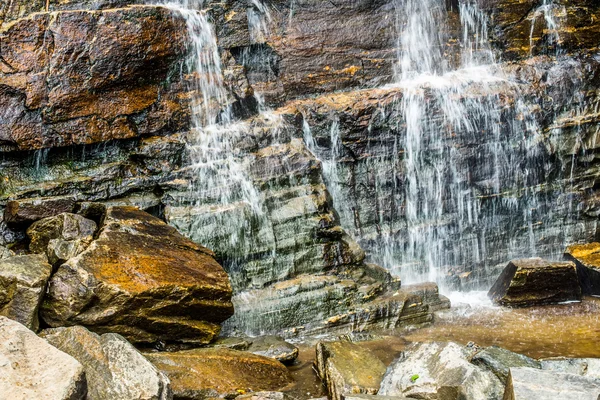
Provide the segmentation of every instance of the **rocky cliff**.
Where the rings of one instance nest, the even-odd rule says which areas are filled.
[[[202,77],[190,65],[190,38],[185,19],[176,9],[122,0],[49,2],[13,0],[0,5],[0,204],[5,214],[0,226],[0,244],[19,250],[28,224],[42,217],[44,204],[66,204],[72,213],[91,201],[137,206],[159,216],[193,240],[212,249],[231,277],[236,313],[226,324],[225,331],[266,332],[317,332],[337,326],[416,324],[429,321],[431,309],[440,304],[435,287],[399,287],[399,282],[370,261],[393,263],[385,266],[402,277],[411,231],[406,215],[406,158],[407,113],[402,106],[407,88],[393,84],[404,16],[402,1],[374,0],[331,2],[308,0],[252,2],[206,1],[202,7],[215,29],[227,102],[235,119],[221,134],[227,138],[226,156],[234,159],[259,200],[253,205],[236,185],[227,203],[218,196],[229,182],[210,178],[194,145],[198,139],[190,123],[196,99],[201,97],[191,82]],[[534,0],[478,1],[499,70],[509,79],[469,84],[455,96],[452,105],[478,104],[479,109],[494,110],[493,118],[481,112],[472,114],[475,127],[456,128],[445,118],[447,103],[433,87],[422,90],[429,130],[443,132],[442,141],[461,155],[448,160],[448,175],[455,163],[471,173],[456,186],[468,184],[470,203],[488,223],[465,226],[443,219],[434,223],[451,231],[439,252],[450,255],[439,280],[452,287],[486,286],[499,272],[493,267],[516,255],[562,254],[564,242],[594,239],[598,209],[596,147],[599,74],[597,48],[600,6],[591,1],[555,1],[550,9]],[[443,14],[447,20],[446,53],[455,54],[468,9],[451,0]],[[439,201],[447,205],[444,216],[467,213],[444,194]],[[422,154],[435,153],[440,142],[426,144]],[[561,29],[543,24],[547,12]],[[498,153],[507,156],[494,162],[504,168],[487,168]],[[16,219],[14,209],[26,210]]]

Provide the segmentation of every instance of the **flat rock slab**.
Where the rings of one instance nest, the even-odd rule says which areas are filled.
[[[72,212],[76,205],[76,201],[74,197],[67,196],[67,197],[34,198],[30,199],[24,199],[8,201],[4,213],[4,220],[9,224],[17,225],[31,223],[40,219],[53,216],[63,212]]]
[[[383,362],[368,350],[350,342],[340,341],[338,342],[319,342],[316,347],[316,361],[317,373],[325,384],[332,399],[339,400],[346,394],[377,394],[383,377],[386,371],[386,367]]]
[[[597,400],[600,395],[600,379],[585,377],[573,374],[563,373],[552,371],[546,371],[530,368],[511,368],[505,391],[503,400]]]
[[[57,349],[49,344],[23,325],[4,317],[0,317],[0,397],[12,400],[31,400],[35,399],[54,400],[82,400],[86,398],[87,386],[83,366],[71,356]],[[11,396],[4,397],[7,393]]]
[[[553,304],[568,301],[579,301],[581,297],[581,290],[574,262],[553,262],[544,260],[540,258],[529,258],[510,261],[487,294],[495,304],[514,307],[524,307],[536,305]]]
[[[299,350],[297,347],[287,342],[282,338],[278,336],[261,336],[250,339],[251,343],[247,351],[251,352],[251,353],[275,359],[285,364],[290,364],[294,362],[298,356]]]
[[[600,295],[600,243],[595,242],[592,243],[576,245],[572,245],[567,248],[565,252],[565,258],[572,261],[576,264],[578,276],[583,295]]]
[[[74,327],[48,329],[41,334],[51,344],[62,351],[72,356],[82,364],[85,370],[88,386],[87,400],[169,400],[173,398],[168,378],[148,361],[144,356],[120,335],[111,333],[100,336],[80,326]]]
[[[471,362],[474,364],[488,369],[492,372],[504,383],[506,383],[508,376],[510,367],[521,367],[540,368],[541,364],[540,361],[531,358],[496,346],[491,346],[480,351],[472,357]]]
[[[41,314],[47,324],[52,327],[82,325],[98,333],[117,332],[133,342],[187,342],[205,344],[209,342],[219,333],[220,323],[232,315],[231,290],[227,274],[215,260],[211,251],[190,241],[159,219],[133,207],[108,207],[98,237],[84,252],[60,266],[49,283],[48,292],[41,309]]]
[[[39,326],[38,310],[46,289],[46,285],[52,272],[52,267],[48,263],[45,255],[21,255],[0,259],[0,314],[23,324],[33,330],[37,330]]]
[[[460,345],[451,342],[449,343],[423,343],[418,345],[411,351],[406,352],[389,367],[381,384],[378,395],[395,396],[403,396],[425,400],[492,399],[500,399],[504,388],[501,382],[492,372],[470,363],[472,351]]]
[[[199,400],[211,397],[218,397],[235,396],[241,393],[249,392],[280,391],[292,383],[292,378],[284,365],[273,359],[235,350],[203,348],[185,351],[146,353],[144,354],[152,363],[169,377],[175,398],[180,398],[192,400]]]

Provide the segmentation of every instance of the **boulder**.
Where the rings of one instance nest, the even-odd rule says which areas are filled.
[[[15,255],[15,253],[8,248],[4,246],[0,245],[0,259],[2,259],[10,257]]]
[[[4,213],[4,221],[9,224],[16,225],[31,223],[40,219],[53,216],[65,212],[72,212],[76,204],[75,198],[68,196],[63,197],[33,198],[8,201]]]
[[[469,362],[473,351],[455,343],[449,343],[421,343],[410,351],[404,353],[389,367],[381,384],[378,395],[395,396],[403,396],[425,400],[482,399],[501,399],[503,386],[499,379],[491,372]]]
[[[565,252],[565,259],[575,262],[582,292],[585,295],[600,295],[600,243],[595,242],[592,243],[572,245],[567,248]]]
[[[39,326],[38,310],[53,268],[48,263],[45,255],[21,255],[0,259],[0,314],[19,322],[33,330],[37,330]]]
[[[236,350],[240,350],[244,351],[248,349],[252,343],[251,338],[237,337],[227,337],[225,338],[220,338],[211,344],[211,347],[216,348],[226,348]]]
[[[41,314],[45,322],[52,327],[82,325],[98,333],[112,332],[121,334],[133,342],[153,343],[159,341],[207,344],[220,332],[220,323],[232,315],[231,287],[226,273],[215,260],[211,251],[190,241],[159,219],[133,207],[108,207],[98,237],[84,252],[60,266],[50,281],[47,294],[41,308]]]
[[[287,342],[283,338],[276,336],[259,336],[261,337],[251,338],[251,344],[247,351],[251,352],[251,353],[275,359],[285,364],[290,364],[294,362],[298,356],[299,350],[297,347]]]
[[[343,400],[406,400],[407,398],[403,396],[383,396],[377,395],[357,394],[348,394],[350,395],[346,395],[342,396]]]
[[[511,368],[507,382],[503,400],[597,400],[600,395],[600,379],[584,377],[578,375],[551,371],[545,371],[537,369],[523,367],[521,368]]]
[[[87,400],[169,400],[173,398],[168,378],[148,361],[145,357],[120,335],[111,333],[100,336],[80,326],[65,328],[55,328],[44,331],[42,336],[52,345],[73,357],[83,365],[87,379],[88,389]]]
[[[505,384],[511,367],[521,367],[540,368],[541,364],[540,361],[531,358],[496,346],[491,346],[480,351],[472,357],[471,362],[474,364],[488,369],[492,372]]]
[[[553,304],[568,301],[579,301],[581,297],[581,290],[577,276],[575,264],[571,262],[553,262],[544,260],[540,258],[530,258],[513,260],[509,262],[488,293],[488,295],[494,303],[505,306],[522,307],[545,304]]]
[[[27,234],[31,240],[29,247],[33,253],[46,253],[51,264],[55,264],[62,263],[82,252],[91,242],[97,227],[95,222],[80,215],[68,213],[61,213],[59,215],[42,219],[35,222],[27,229]]]
[[[563,359],[551,359],[541,360],[541,368],[544,370],[561,372],[596,378],[600,379],[600,358],[565,358]]]
[[[86,398],[87,386],[83,366],[71,356],[57,349],[49,344],[23,325],[4,317],[0,316],[0,392],[3,398],[14,400],[30,400],[34,399],[55,400],[82,400]]]
[[[381,360],[374,355],[367,349],[350,342],[338,341],[340,342],[319,342],[316,347],[316,363],[317,373],[326,386],[331,398],[335,400],[340,400],[345,394],[377,394],[383,377],[387,368]]]
[[[292,383],[292,378],[284,365],[273,359],[235,350],[223,349],[202,348],[198,349],[175,352],[165,352],[145,353],[146,357],[158,368],[165,373],[170,379],[175,398],[194,400],[200,400],[211,397],[232,397],[245,392],[276,391],[282,390]]]

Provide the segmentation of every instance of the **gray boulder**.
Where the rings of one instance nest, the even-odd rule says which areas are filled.
[[[0,259],[0,314],[23,324],[33,330],[37,330],[39,326],[38,310],[53,268],[47,262],[45,255],[21,255]]]
[[[77,255],[87,248],[93,239],[97,226],[95,222],[80,215],[68,213],[63,213],[56,216],[48,217],[35,222],[27,229],[27,233],[31,240],[30,245],[30,250],[34,253],[46,253],[51,264],[56,265],[64,262]]]
[[[412,397],[425,400],[484,399],[490,400],[502,398],[503,386],[499,379],[491,372],[469,362],[472,356],[472,351],[460,345],[452,342],[448,343],[423,343],[418,345],[411,351],[406,352],[389,367],[381,384],[378,395]]]
[[[251,343],[247,351],[248,351],[254,354],[276,359],[285,364],[290,364],[294,362],[298,356],[299,350],[297,347],[287,342],[282,338],[278,336],[260,336],[262,337],[251,338]]]
[[[583,376],[591,377],[600,379],[600,359],[596,358],[566,358],[562,359],[553,359],[541,360],[541,368],[545,370],[552,371],[575,374]]]
[[[511,368],[507,382],[503,400],[597,400],[600,395],[600,380],[595,378],[586,377],[578,375],[523,367],[524,368]]]
[[[541,364],[540,361],[531,358],[496,346],[491,346],[480,351],[474,355],[471,361],[474,364],[490,370],[492,372],[505,384],[511,367],[521,367],[540,368]]]
[[[332,399],[339,400],[348,394],[377,394],[386,368],[382,361],[366,349],[350,342],[338,341],[340,342],[319,342],[316,347],[316,361],[317,373],[325,384]]]
[[[74,358],[50,345],[22,324],[0,316],[0,396],[5,399],[16,400],[82,400],[86,398],[87,386],[83,366]]]
[[[145,357],[120,335],[111,333],[100,336],[80,326],[76,327],[49,329],[41,333],[49,343],[75,358],[84,366],[88,383],[88,400],[169,400],[173,398],[168,378],[148,361]]]
[[[0,259],[2,259],[14,256],[15,254],[15,253],[6,247],[1,245],[0,246]]]

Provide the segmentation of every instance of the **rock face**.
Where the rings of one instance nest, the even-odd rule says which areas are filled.
[[[39,399],[58,400],[85,400],[87,388],[84,370],[81,364],[72,357],[50,345],[24,326],[5,317],[0,316],[0,392],[4,395],[10,394],[10,399],[21,400]]]
[[[288,371],[280,362],[269,358],[229,349],[196,349],[187,351],[146,353],[146,357],[159,369],[165,373],[170,379],[175,398],[179,399],[202,400],[207,398],[235,396],[242,392],[276,391],[286,388],[292,381]]]
[[[596,400],[600,395],[600,380],[566,373],[543,371],[538,369],[526,368],[511,368],[504,396],[504,400],[549,400],[553,399],[576,400]]]
[[[379,395],[393,396],[397,395],[429,400],[440,399],[448,400],[457,399],[502,399],[503,386],[498,378],[491,372],[468,362],[472,355],[470,351],[455,343],[424,343],[418,345],[414,350],[405,353],[389,367],[384,377],[379,391]]]
[[[4,145],[23,150],[94,143],[112,139],[122,139],[158,132],[167,126],[181,124],[181,114],[186,114],[176,95],[160,86],[185,50],[186,30],[184,21],[179,14],[163,7],[151,6],[137,6],[125,8],[97,11],[83,10],[33,14],[5,25],[0,30],[3,63],[0,72],[0,83],[3,88],[0,97],[1,109],[9,111],[2,115],[4,123],[0,129],[0,140]]]
[[[506,384],[510,368],[524,367],[535,368],[541,368],[541,362],[521,354],[515,353],[499,347],[492,346],[480,351],[472,357],[471,362],[472,363],[490,370],[500,379],[503,384]]]
[[[375,356],[366,349],[350,342],[319,342],[316,347],[316,366],[318,374],[326,386],[332,399],[341,400],[347,395],[358,394],[378,394],[380,384],[386,369],[385,365]]]
[[[36,332],[39,326],[38,310],[46,290],[46,286],[52,271],[52,266],[48,264],[45,255],[21,255],[0,259],[0,314],[11,319],[19,322]]]
[[[199,185],[212,171],[193,157],[189,101],[203,97],[192,84],[199,76],[188,71],[186,22],[178,12],[157,6],[132,6],[137,0],[50,0],[48,13],[45,0],[15,0],[0,3],[0,154],[0,205],[5,219],[0,222],[0,246],[25,242],[23,229],[34,220],[73,210],[91,201],[138,206],[162,217],[195,242],[213,249],[231,278],[237,314],[223,326],[228,333],[297,335],[302,333],[422,324],[432,320],[431,310],[444,303],[439,298],[431,303],[417,293],[401,290],[389,275],[373,274],[366,262],[381,262],[386,254],[401,254],[412,245],[405,200],[410,174],[406,171],[407,117],[401,106],[406,92],[400,87],[380,87],[392,81],[400,44],[397,27],[406,25],[405,8],[390,0],[360,0],[340,3],[315,0],[250,2],[205,0],[202,4],[214,25],[221,57],[226,103],[232,105],[237,123],[225,129],[229,160],[236,159],[263,206],[258,216],[238,192],[229,203],[214,195],[231,183]],[[507,79],[469,83],[454,105],[479,104],[499,121],[486,125],[477,111],[471,115],[475,129],[451,128],[435,84],[423,88],[428,126],[423,132],[441,138],[442,145],[424,145],[422,154],[434,156],[441,146],[461,156],[468,176],[455,180],[452,168],[444,168],[442,182],[459,183],[458,200],[445,196],[438,202],[445,216],[431,223],[452,233],[441,250],[449,258],[438,273],[455,289],[488,288],[503,266],[495,267],[535,246],[538,254],[554,254],[568,241],[589,241],[595,238],[600,196],[596,183],[598,152],[598,92],[600,64],[597,59],[598,2],[554,0],[551,5],[532,0],[477,1],[494,50]],[[455,64],[457,38],[462,35],[461,14],[456,1],[440,1],[446,8],[448,64]],[[469,210],[481,210],[477,225],[447,224],[458,215],[471,215]],[[257,115],[256,92],[275,110],[268,117]],[[406,265],[393,261],[388,266],[401,276]],[[397,243],[386,253],[380,246],[389,240]],[[539,194],[540,203],[527,198],[532,192]],[[560,28],[546,26],[552,17]],[[496,170],[486,161],[499,160]]]
[[[514,260],[510,261],[488,294],[494,303],[506,306],[521,307],[543,304],[550,304],[568,301],[578,301],[582,298],[575,264],[571,262],[551,262],[538,258]]]
[[[568,358],[564,359],[553,359],[541,360],[541,368],[545,370],[567,373],[596,378],[600,379],[600,359],[594,358]]]
[[[35,222],[27,229],[27,233],[31,241],[29,247],[32,252],[46,254],[51,264],[57,264],[62,263],[82,252],[91,242],[97,227],[95,222],[76,214],[63,213],[53,217],[49,217]]]
[[[177,231],[160,220],[133,207],[109,207],[106,212],[98,237],[84,252],[60,266],[50,282],[48,292],[42,307],[42,317],[50,326],[83,325],[96,332],[118,332],[133,342],[177,341],[207,343],[219,333],[219,324],[234,312],[230,300],[231,290],[227,276],[210,251],[181,236]]]
[[[565,258],[574,262],[577,267],[577,271],[583,295],[600,295],[600,243],[595,242],[587,244],[570,246],[566,249]]]
[[[50,344],[73,357],[83,365],[87,380],[87,400],[169,400],[173,398],[168,378],[160,372],[140,353],[120,335],[110,333],[99,336],[80,326],[75,327],[50,329],[43,332],[43,336]]]
[[[297,347],[285,341],[281,337],[273,336],[263,336],[251,339],[251,343],[247,350],[248,351],[254,354],[276,359],[277,360],[285,364],[290,364],[294,362],[298,356],[299,350]]]

